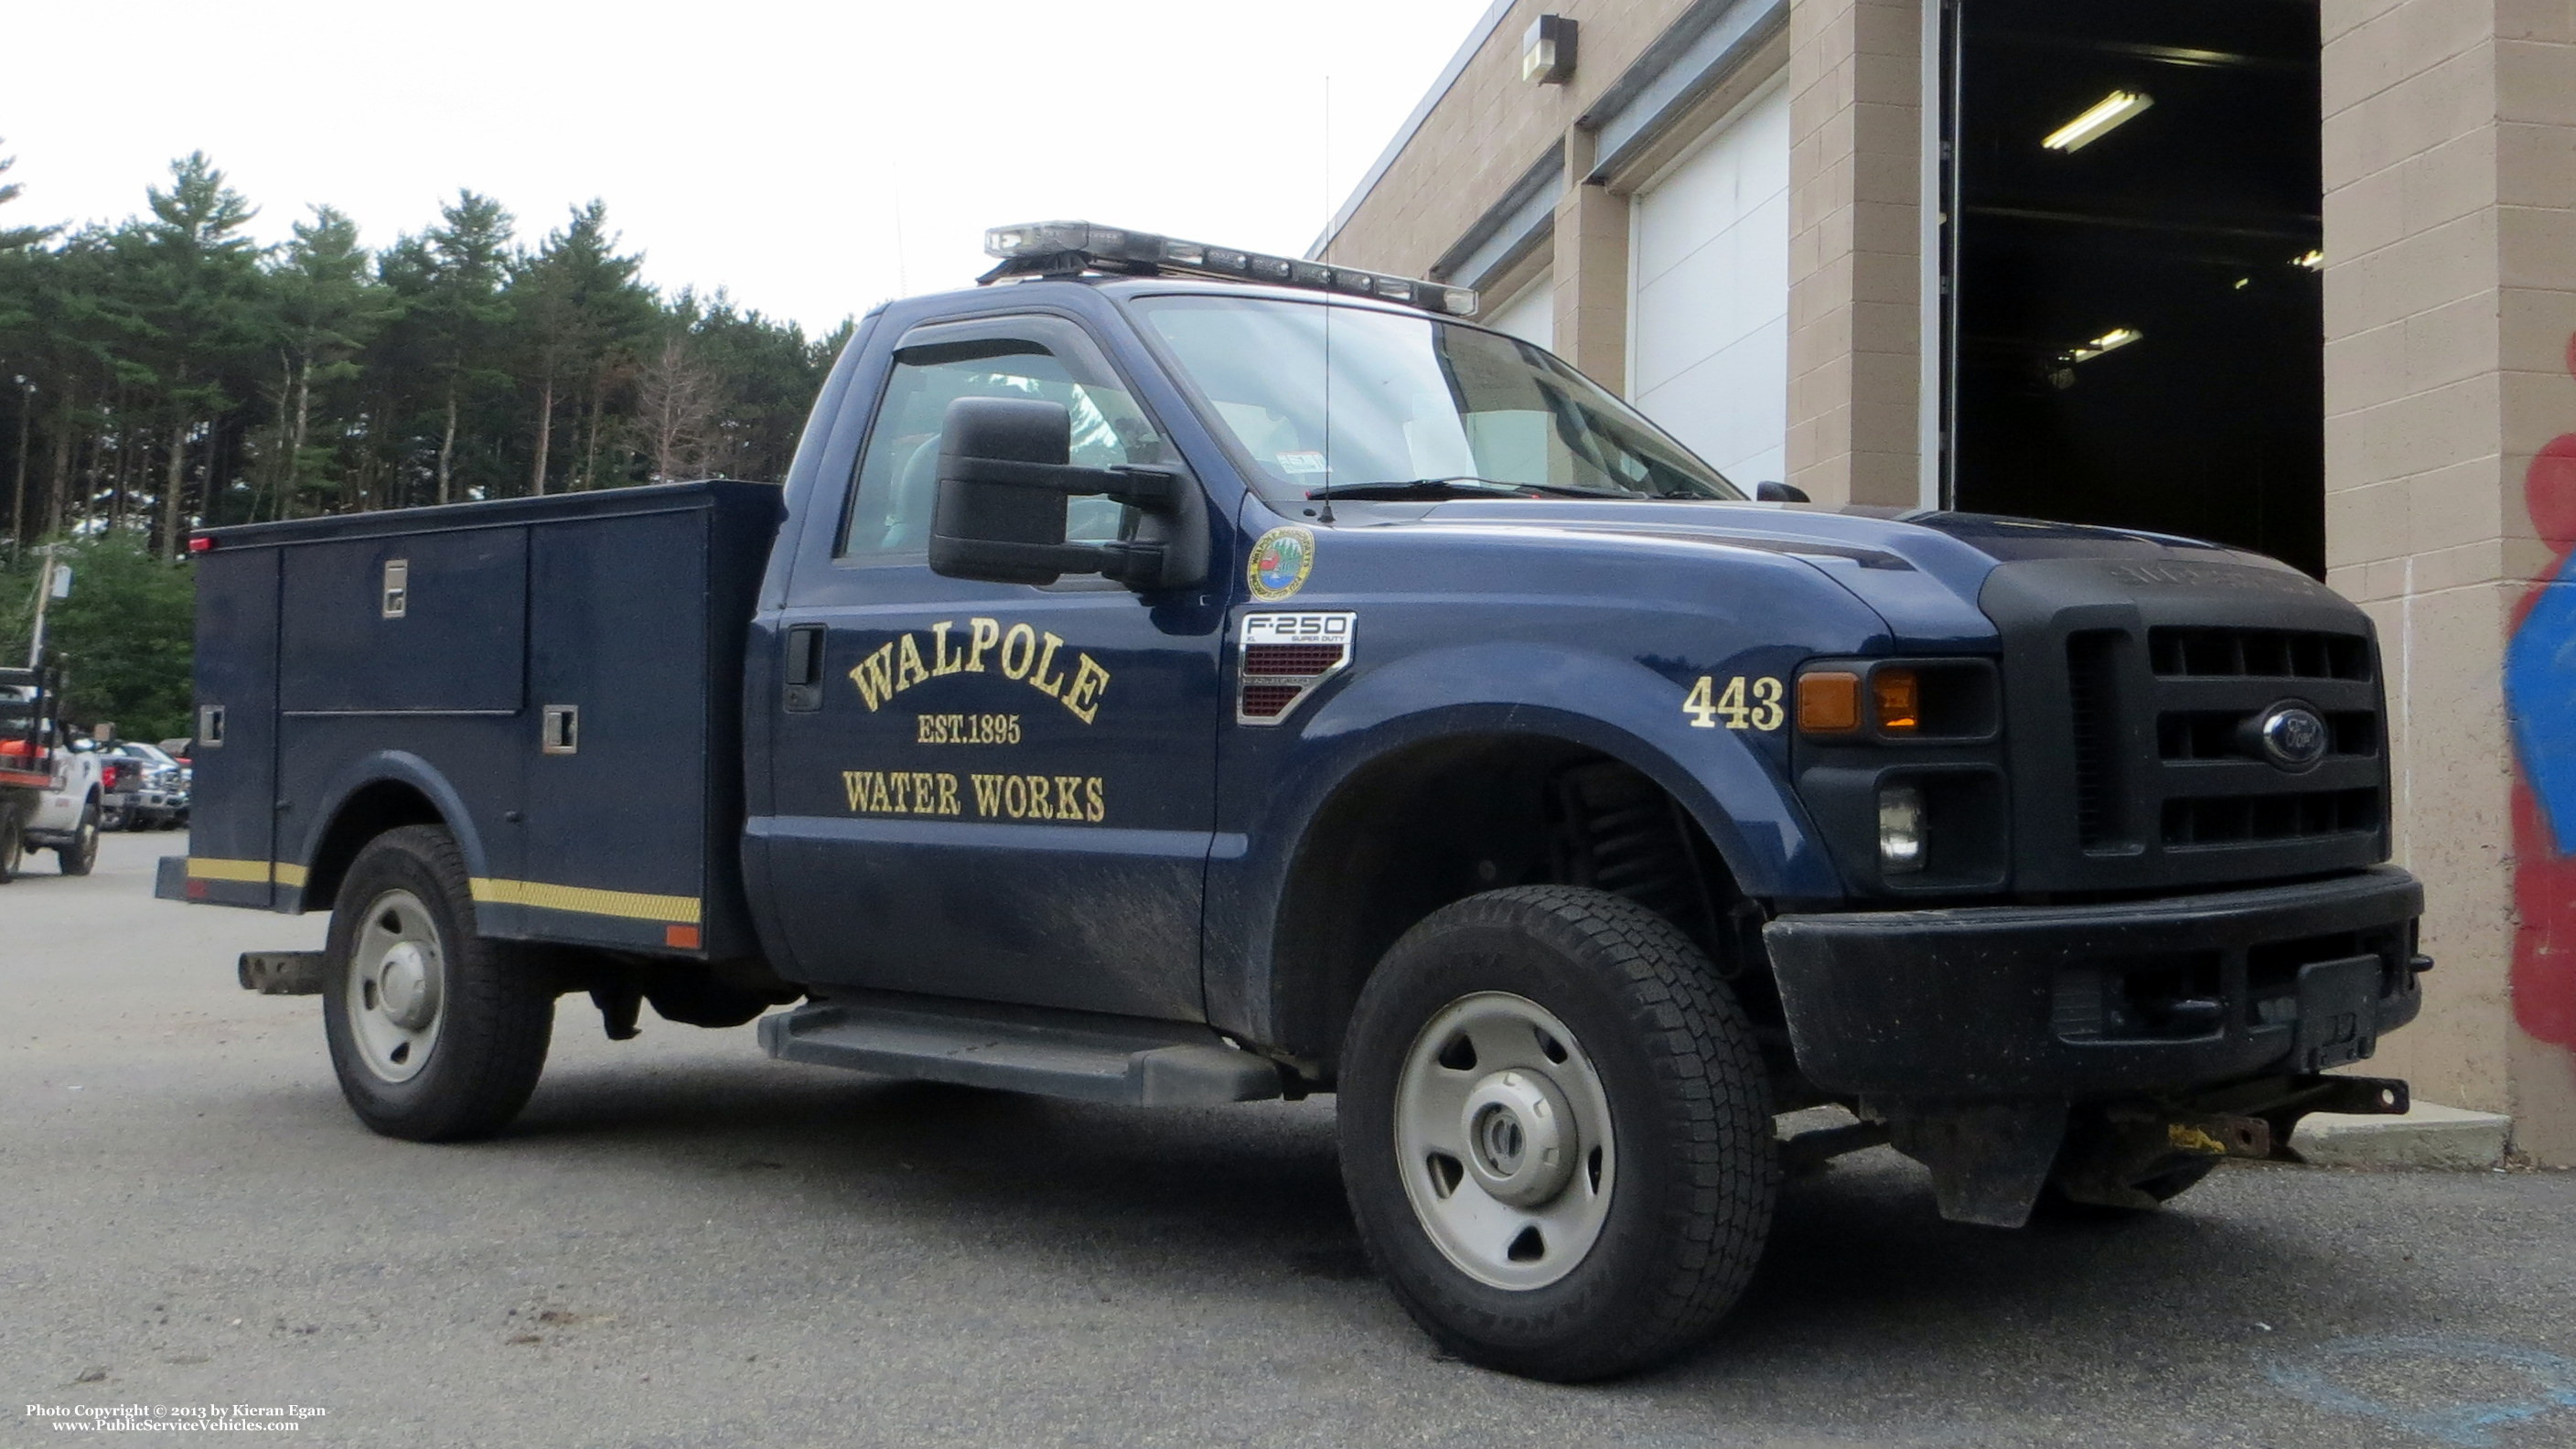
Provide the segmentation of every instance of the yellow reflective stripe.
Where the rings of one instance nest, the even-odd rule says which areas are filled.
[[[268,861],[215,858],[189,857],[187,861],[187,875],[193,878],[266,884],[272,880],[272,863]]]
[[[309,875],[308,867],[291,863],[219,858],[188,857],[186,874],[191,878],[266,884],[272,882],[299,890],[306,885]]]
[[[701,904],[697,898],[610,890],[498,878],[472,878],[469,883],[473,899],[478,903],[514,905],[569,912],[644,920],[691,924],[700,922]]]

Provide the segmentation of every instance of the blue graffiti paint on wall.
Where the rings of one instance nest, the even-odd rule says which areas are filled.
[[[2380,1420],[2458,1449],[2501,1449],[2493,1430],[2576,1409],[2576,1361],[2536,1349],[2442,1336],[2353,1337],[2323,1344],[2296,1360],[2265,1370],[2273,1385],[2321,1407]],[[2409,1361],[2497,1367],[2518,1371],[2531,1382],[2527,1397],[2429,1407],[2402,1407],[2370,1397],[2389,1376],[2390,1368]]]
[[[2527,613],[2510,639],[2505,658],[2505,690],[2523,774],[2539,804],[2557,855],[2576,854],[2576,559],[2572,559],[2536,590]]]

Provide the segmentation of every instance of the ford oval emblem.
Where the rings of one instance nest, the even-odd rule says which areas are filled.
[[[2305,771],[2320,762],[2328,750],[2329,738],[2325,721],[2309,707],[2282,703],[2267,711],[2257,722],[2255,734],[2264,758],[2284,771]]]

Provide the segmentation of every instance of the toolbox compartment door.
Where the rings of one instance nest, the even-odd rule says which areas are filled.
[[[523,707],[528,538],[525,526],[467,528],[320,542],[297,548],[283,583],[281,708],[288,714],[366,714],[392,712],[511,714]]]
[[[281,549],[253,548],[196,555],[195,742],[190,762],[192,772],[189,855],[203,870],[193,893],[226,904],[261,907],[272,905],[278,735],[277,722]]]

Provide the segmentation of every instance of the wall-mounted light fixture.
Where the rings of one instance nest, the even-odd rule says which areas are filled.
[[[2041,143],[2044,148],[2069,153],[2079,150],[2135,117],[2153,104],[2151,98],[2142,93],[2122,90],[2112,92],[2045,137]]]
[[[1562,84],[1570,79],[1576,64],[1577,22],[1571,18],[1543,13],[1536,18],[1524,37],[1521,73],[1524,81],[1542,84]]]

